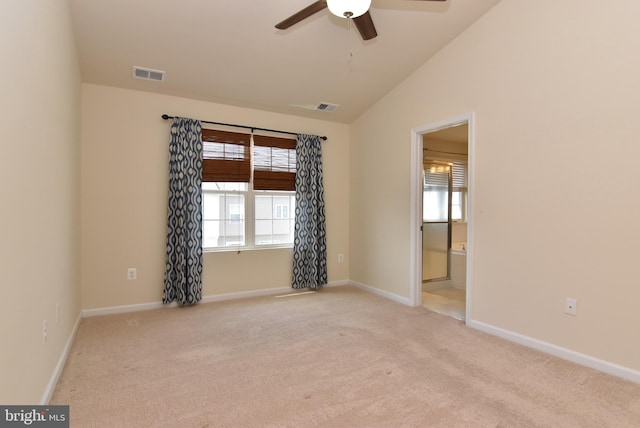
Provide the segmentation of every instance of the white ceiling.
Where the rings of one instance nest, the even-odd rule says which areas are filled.
[[[442,2],[399,0],[373,0],[370,11],[379,37],[363,42],[354,26],[349,33],[346,20],[334,16],[326,9],[286,30],[276,30],[274,25],[310,4],[310,0],[70,0],[82,74],[84,82],[159,93],[346,123],[350,123],[492,7],[501,0],[449,0]],[[164,83],[143,81],[132,77],[133,65],[166,71]],[[321,112],[307,109],[322,102],[340,104],[335,112]]]

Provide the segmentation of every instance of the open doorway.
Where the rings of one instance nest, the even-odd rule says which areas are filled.
[[[472,128],[473,115],[469,114],[413,130],[412,151],[412,250],[411,274],[412,287],[411,300],[414,305],[421,306],[466,322],[471,314],[471,290],[470,271],[472,252],[471,238],[473,190],[470,181],[473,151]]]

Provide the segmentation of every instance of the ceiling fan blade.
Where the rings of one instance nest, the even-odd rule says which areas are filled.
[[[361,36],[363,40],[369,40],[374,38],[377,36],[377,32],[370,14],[368,10],[366,13],[362,15],[352,19]]]
[[[275,25],[276,28],[284,30],[318,12],[326,8],[327,6],[326,0],[319,0],[310,5]]]

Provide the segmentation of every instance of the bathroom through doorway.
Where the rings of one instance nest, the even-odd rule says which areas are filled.
[[[419,222],[417,254],[416,279],[415,304],[462,321],[466,321],[469,304],[468,271],[470,204],[469,169],[470,117],[419,132],[416,139],[420,150],[420,180],[415,193],[419,198],[416,204],[419,211],[416,216]]]

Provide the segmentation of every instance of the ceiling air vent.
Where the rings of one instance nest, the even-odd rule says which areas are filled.
[[[339,108],[339,105],[335,104],[327,103],[322,102],[315,106],[315,110],[330,112],[332,112]]]
[[[133,66],[133,77],[138,79],[149,80],[159,82],[163,82],[165,73],[164,71],[156,70],[151,69],[137,66]]]

